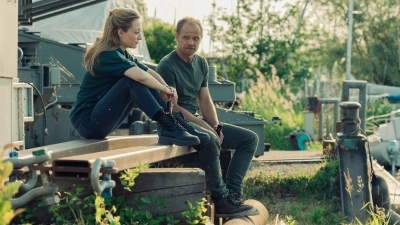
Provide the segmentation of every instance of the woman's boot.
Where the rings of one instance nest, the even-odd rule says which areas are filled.
[[[185,146],[198,145],[200,142],[199,138],[195,136],[188,133],[174,118],[171,114],[165,114],[160,117],[157,120],[159,126],[158,129],[159,140],[158,143],[161,144],[165,145],[174,144],[180,146]]]
[[[188,121],[184,119],[183,114],[180,112],[173,112],[174,117],[185,130],[190,134],[196,136],[200,139],[201,142],[207,141],[209,139],[209,135],[206,133],[198,131],[196,128],[191,125]]]

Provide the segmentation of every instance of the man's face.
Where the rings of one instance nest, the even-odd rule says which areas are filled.
[[[200,26],[194,23],[192,23],[186,22],[181,28],[179,34],[175,33],[175,38],[177,42],[177,51],[184,54],[188,56],[192,56],[197,51],[199,46],[201,42],[202,36]]]

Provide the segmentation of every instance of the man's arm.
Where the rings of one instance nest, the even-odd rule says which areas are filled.
[[[184,118],[189,121],[195,123],[200,126],[206,129],[212,130],[212,129],[204,120],[200,119],[188,111],[184,108],[178,105],[177,100],[177,98],[176,98],[173,103],[174,107],[174,111],[182,113]],[[179,99],[179,96],[178,97]]]
[[[199,106],[201,114],[204,119],[207,123],[210,129],[214,131],[213,127],[216,127],[219,123],[215,107],[210,95],[208,87],[202,87],[199,92],[198,99]]]

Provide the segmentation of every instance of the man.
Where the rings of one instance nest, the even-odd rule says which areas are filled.
[[[258,144],[258,138],[257,134],[249,130],[236,126],[224,123],[222,129],[218,134],[216,130],[220,123],[217,116],[216,110],[210,95],[208,87],[208,64],[204,58],[196,54],[203,36],[203,29],[200,21],[191,17],[186,17],[178,21],[176,29],[175,38],[177,42],[177,48],[162,59],[157,66],[156,70],[163,78],[168,85],[173,87],[177,90],[178,98],[173,101],[174,116],[186,119],[197,131],[208,134],[209,138],[201,140],[199,145],[193,146],[199,153],[199,159],[201,168],[205,171],[207,183],[211,193],[212,199],[215,205],[216,215],[220,217],[239,217],[244,216],[259,215],[259,213],[254,207],[244,204],[241,198],[244,178],[254,155]],[[235,149],[230,165],[227,172],[226,185],[223,181],[219,158],[221,149]],[[202,117],[196,116],[199,108]],[[194,134],[188,130],[189,133]]]

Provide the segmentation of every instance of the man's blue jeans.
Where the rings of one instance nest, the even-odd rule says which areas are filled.
[[[203,142],[196,146],[192,146],[199,152],[199,160],[201,169],[205,171],[207,183],[213,198],[213,199],[217,199],[221,197],[225,197],[230,193],[237,193],[242,195],[243,181],[257,148],[259,139],[257,134],[254,132],[244,128],[229,124],[223,124],[222,132],[224,136],[222,145],[220,147],[218,138],[211,132],[201,127],[194,123],[190,122],[190,124],[200,131],[208,133],[210,137],[209,141]],[[226,179],[226,185],[224,184],[221,172],[220,160],[219,158],[221,149],[233,149],[234,153],[228,168]]]
[[[135,106],[142,110],[147,116],[151,118],[160,110],[164,110],[166,107],[166,101],[162,99],[158,90],[148,88],[148,87],[128,77],[123,77],[103,96],[93,108],[93,110],[88,114],[82,120],[77,130],[82,137],[90,139],[103,139],[120,126],[123,121],[129,114]]]

